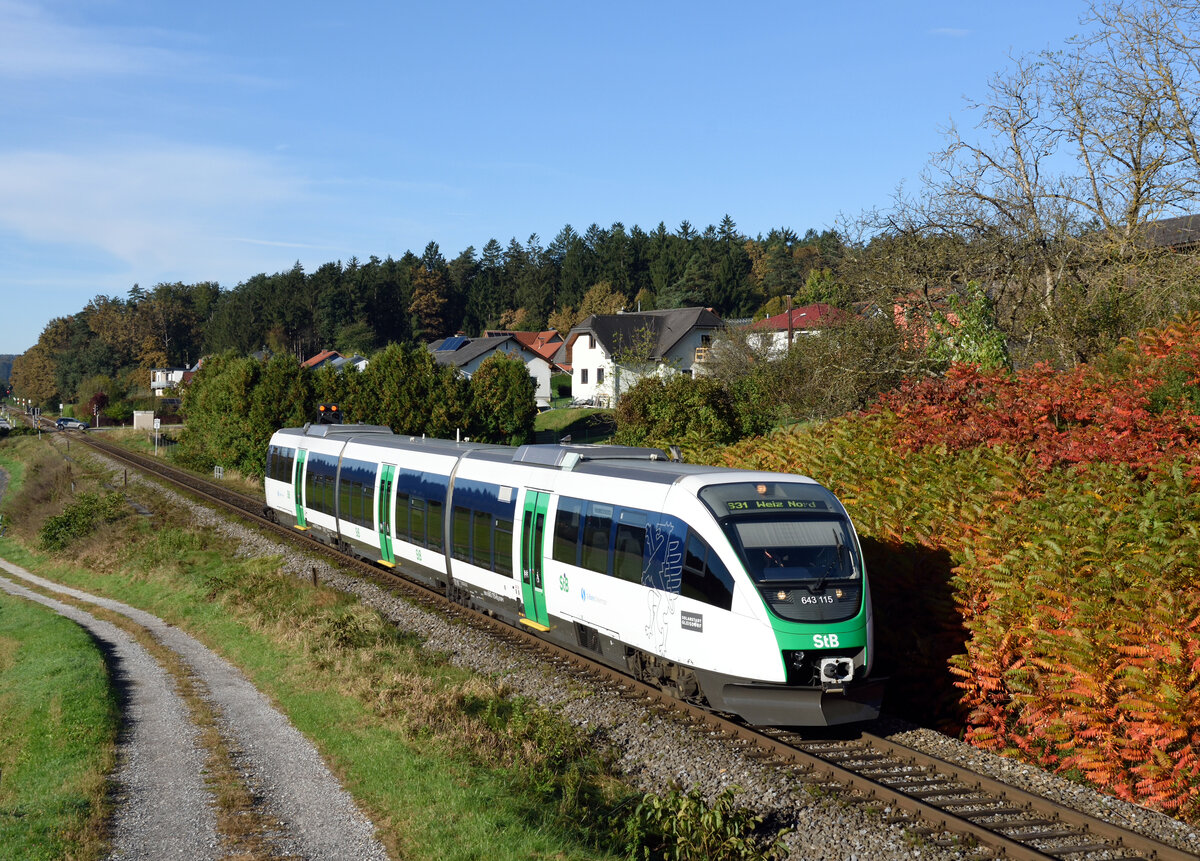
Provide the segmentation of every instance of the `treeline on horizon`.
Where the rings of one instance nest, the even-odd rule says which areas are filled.
[[[608,229],[593,225],[582,235],[567,225],[547,247],[534,234],[523,244],[513,238],[506,248],[492,238],[478,254],[472,245],[448,261],[434,241],[419,255],[407,250],[400,258],[330,261],[307,273],[299,263],[287,271],[253,276],[228,290],[213,282],[160,284],[149,290],[136,286],[124,297],[98,295],[76,314],[51,320],[36,344],[18,362],[20,388],[35,400],[76,399],[90,380],[104,376],[121,386],[121,378],[153,368],[190,366],[203,355],[232,351],[245,356],[261,349],[306,358],[325,348],[368,355],[390,344],[422,344],[460,331],[475,337],[487,329],[532,330],[560,327],[564,334],[578,319],[589,292],[605,297],[606,307],[647,310],[704,305],[724,317],[748,317],[767,308],[782,308],[785,294],[812,301],[847,302],[833,275],[845,247],[836,231],[797,233],[785,228],[754,239],[741,235],[730,217],[699,232],[685,222],[673,232],[661,224],[651,233],[617,223]]]
[[[1143,243],[1133,254],[1102,261],[1106,249],[1086,247],[1084,234],[1072,238],[1078,269],[1100,283],[1066,280],[1047,302],[1040,287],[987,277],[999,250],[994,238],[973,240],[909,230],[884,231],[863,242],[848,242],[836,231],[797,233],[784,227],[749,239],[727,215],[720,224],[697,232],[686,222],[671,232],[662,223],[651,233],[617,223],[607,229],[593,225],[581,236],[568,225],[544,248],[535,234],[525,243],[489,241],[478,255],[472,245],[448,261],[433,241],[419,255],[328,262],[307,273],[299,263],[282,273],[256,275],[228,290],[213,282],[158,284],[150,291],[135,285],[125,297],[98,295],[76,314],[50,320],[34,348],[15,360],[15,387],[37,403],[83,402],[102,389],[114,400],[146,390],[150,367],[188,367],[210,354],[289,353],[302,360],[326,348],[369,356],[390,344],[420,345],[459,331],[475,337],[488,329],[568,331],[588,313],[703,306],[730,320],[780,313],[789,299],[796,306],[823,301],[847,311],[892,313],[899,305],[906,317],[934,321],[946,314],[948,297],[969,301],[982,283],[989,297],[987,326],[998,327],[1017,353],[1017,365],[1044,358],[1061,365],[1085,360],[1144,327],[1195,307],[1198,297],[1182,284],[1173,296],[1162,289],[1167,273],[1194,270],[1195,258]]]

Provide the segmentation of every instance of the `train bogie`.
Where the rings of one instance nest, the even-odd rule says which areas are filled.
[[[870,676],[873,649],[869,591],[855,530],[840,503],[826,489],[803,477],[710,468],[670,462],[663,451],[605,446],[525,446],[518,449],[396,436],[383,427],[324,426],[279,430],[270,443],[266,484],[267,503],[277,519],[434,586],[460,601],[629,672],[672,693],[763,725],[837,724],[877,716],[882,686]]]

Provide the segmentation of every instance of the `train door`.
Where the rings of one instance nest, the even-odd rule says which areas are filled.
[[[549,497],[548,492],[526,491],[522,524],[521,553],[522,588],[524,614],[521,623],[540,631],[550,631],[543,581],[543,547]]]
[[[392,525],[391,511],[392,507],[392,491],[395,475],[396,465],[382,464],[379,484],[378,503],[378,521],[380,553],[380,562],[390,567],[394,567],[395,563],[394,550],[391,537]]]
[[[304,484],[304,473],[307,451],[303,449],[298,449],[295,461],[294,480],[294,501],[296,509],[296,529],[307,529],[304,508],[304,498],[303,494]]]

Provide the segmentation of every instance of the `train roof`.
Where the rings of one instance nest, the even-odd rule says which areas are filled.
[[[378,425],[354,424],[349,425],[341,424],[313,424],[309,423],[299,428],[283,428],[277,431],[278,434],[325,438],[338,437],[351,437],[361,435],[394,435],[390,427]]]
[[[683,479],[694,478],[688,484],[753,480],[757,477],[780,478],[778,473],[751,472],[723,467],[682,463],[662,449],[608,445],[566,444],[530,444],[517,447],[394,434],[387,426],[365,425],[307,425],[302,428],[281,429],[278,433],[287,435],[339,439],[348,442],[358,442],[381,448],[433,453],[497,463],[518,463],[540,468],[669,484]],[[813,482],[809,477],[790,474],[789,479],[802,482]]]

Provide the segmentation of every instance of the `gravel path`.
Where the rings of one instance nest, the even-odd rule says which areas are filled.
[[[42,604],[88,629],[107,652],[114,681],[125,694],[116,783],[118,787],[117,811],[113,827],[113,859],[214,859],[220,857],[214,802],[201,777],[207,756],[197,741],[198,729],[191,724],[189,711],[166,671],[125,631],[78,608],[34,592],[11,579],[0,577],[0,590]],[[0,570],[43,587],[59,588],[1,559]]]
[[[237,761],[253,794],[261,800],[263,813],[279,827],[266,837],[274,855],[310,859],[388,859],[387,853],[375,837],[373,825],[358,809],[321,760],[314,747],[234,667],[183,632],[136,608],[48,581],[0,559],[0,570],[39,587],[96,605],[126,617],[149,631],[156,641],[177,654],[187,666],[216,714],[219,732],[238,750]],[[206,753],[196,745],[197,731],[168,674],[124,631],[72,606],[40,595],[0,576],[0,588],[43,604],[87,627],[116,657],[117,677],[129,692],[117,779],[120,791],[112,859],[221,858],[212,799],[202,782]]]

